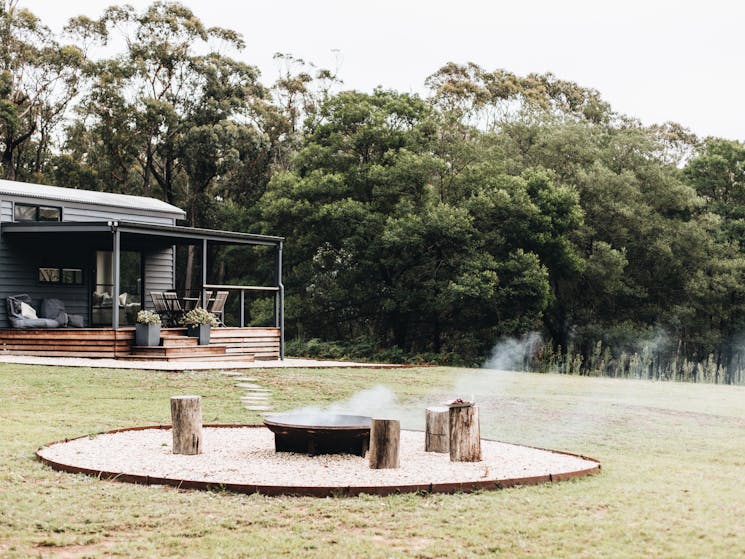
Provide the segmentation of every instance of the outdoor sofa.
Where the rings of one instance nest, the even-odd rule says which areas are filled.
[[[65,313],[65,305],[61,300],[52,298],[42,299],[38,313],[32,303],[31,297],[25,294],[7,297],[7,310],[9,320],[13,328],[49,328],[72,327],[84,327],[83,317],[79,315],[73,315]]]

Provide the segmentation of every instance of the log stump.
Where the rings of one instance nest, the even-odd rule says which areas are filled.
[[[203,453],[201,400],[201,396],[175,396],[170,399],[171,407],[173,446],[173,454],[195,455]]]
[[[445,453],[449,452],[449,407],[430,407],[426,409],[425,444],[425,452],[431,452]]]
[[[372,419],[370,434],[370,446],[368,455],[370,468],[375,469],[384,469],[399,468],[400,424],[399,420]]]
[[[449,446],[450,460],[454,462],[476,462],[481,460],[480,429],[478,407],[473,405],[467,406],[451,406],[449,410]]]

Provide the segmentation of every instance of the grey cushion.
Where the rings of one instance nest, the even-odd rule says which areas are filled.
[[[65,304],[61,300],[54,298],[44,298],[41,303],[41,307],[39,316],[42,318],[57,319],[61,312],[65,312]]]
[[[84,318],[80,315],[67,315],[68,319],[67,326],[80,328],[84,328]]]
[[[63,328],[67,326],[69,322],[69,316],[66,312],[62,311],[61,311],[55,319],[60,325]]]
[[[61,326],[56,320],[43,318],[31,319],[16,318],[12,317],[10,319],[11,325],[15,328],[57,328]]]

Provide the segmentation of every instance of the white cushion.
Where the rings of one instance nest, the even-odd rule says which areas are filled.
[[[121,306],[125,306],[128,294],[126,292],[119,295],[119,303]]]
[[[34,308],[27,304],[21,301],[21,316],[26,319],[37,319],[38,317]]]

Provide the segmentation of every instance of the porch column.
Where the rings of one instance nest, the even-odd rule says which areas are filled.
[[[205,297],[206,293],[205,285],[207,284],[207,240],[203,238],[202,243],[202,282],[201,295],[202,307],[206,310],[208,310],[208,302]]]
[[[279,328],[280,332],[280,359],[284,360],[284,348],[285,344],[284,333],[284,287],[282,281],[282,258],[283,244],[281,241],[277,244],[276,261],[276,270],[275,275],[277,291],[275,297],[275,327]]]
[[[120,284],[120,232],[118,229],[118,222],[112,223],[113,239],[112,262],[113,287],[112,285],[112,329],[118,329],[119,325],[119,306]]]

